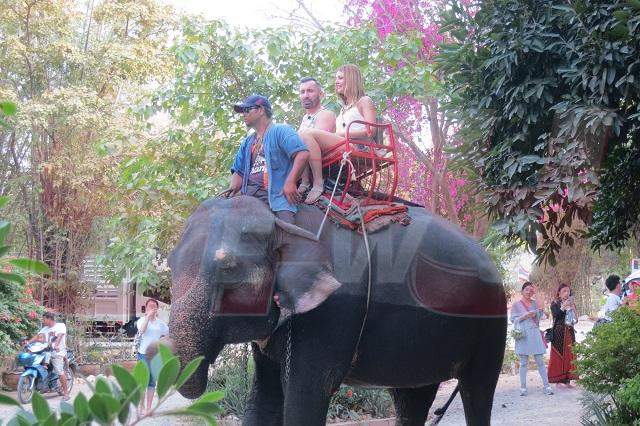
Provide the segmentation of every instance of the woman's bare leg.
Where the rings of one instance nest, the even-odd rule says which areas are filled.
[[[328,151],[341,143],[344,144],[345,136],[317,129],[309,129],[305,132],[314,138],[314,140],[320,149],[321,153]]]

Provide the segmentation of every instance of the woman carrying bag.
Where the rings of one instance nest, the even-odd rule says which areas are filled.
[[[578,376],[574,372],[574,356],[572,351],[572,347],[575,342],[575,334],[574,327],[578,317],[575,305],[571,296],[571,288],[566,284],[561,284],[557,291],[555,300],[551,304],[551,310],[553,317],[553,328],[551,350],[549,368],[549,379],[550,383],[564,384],[568,387],[572,387],[570,380],[577,380]]]
[[[520,396],[527,396],[527,390],[526,379],[529,356],[533,355],[535,359],[543,384],[543,392],[547,395],[554,394],[549,385],[547,373],[543,357],[546,351],[546,344],[539,328],[539,322],[543,314],[542,310],[538,308],[536,301],[532,299],[534,292],[534,288],[532,282],[525,282],[522,287],[521,292],[522,296],[520,300],[514,303],[511,308],[510,320],[513,324],[514,330],[513,334],[515,341],[515,352],[519,357],[520,366],[519,368],[521,389],[520,390]]]

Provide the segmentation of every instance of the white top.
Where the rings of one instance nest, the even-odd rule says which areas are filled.
[[[343,107],[339,114],[336,118],[336,132],[346,134],[347,127],[354,121],[358,120],[365,121],[364,117],[360,112],[356,104],[352,104],[354,105]],[[366,126],[360,123],[354,123],[349,129],[350,132],[358,131],[362,131],[366,130]]]
[[[621,306],[622,302],[620,296],[613,293],[610,293],[607,298],[604,308],[604,318],[611,320],[609,314],[617,309]]]
[[[163,321],[159,319],[156,319],[152,321],[148,321],[147,326],[145,332],[141,336],[140,344],[138,352],[142,354],[146,354],[147,348],[152,342],[157,341],[163,336],[168,335],[169,331],[167,324]],[[141,317],[136,323],[138,330],[140,330],[142,322],[145,318]]]
[[[61,337],[57,338],[55,342],[52,344],[52,348],[59,341],[58,351],[55,352],[62,355],[66,355],[66,337],[67,329],[65,324],[63,323],[56,322],[54,326],[50,328],[44,327],[48,329],[48,336],[47,341],[50,343],[53,337],[61,334]]]

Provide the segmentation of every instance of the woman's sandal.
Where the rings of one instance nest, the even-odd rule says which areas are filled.
[[[323,188],[322,186],[318,187],[314,186],[315,187],[312,187],[304,201],[307,204],[313,204],[319,199],[323,192]]]

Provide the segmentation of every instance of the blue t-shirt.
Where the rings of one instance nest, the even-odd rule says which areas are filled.
[[[307,147],[293,128],[287,125],[279,124],[272,124],[265,133],[263,142],[268,176],[268,185],[267,189],[271,211],[275,212],[285,210],[297,212],[297,207],[289,203],[283,193],[283,186],[292,168],[294,154],[300,151],[308,151]],[[251,170],[251,147],[255,141],[255,135],[251,134],[244,139],[236,155],[231,171],[239,174],[243,179],[241,193],[245,194]]]

